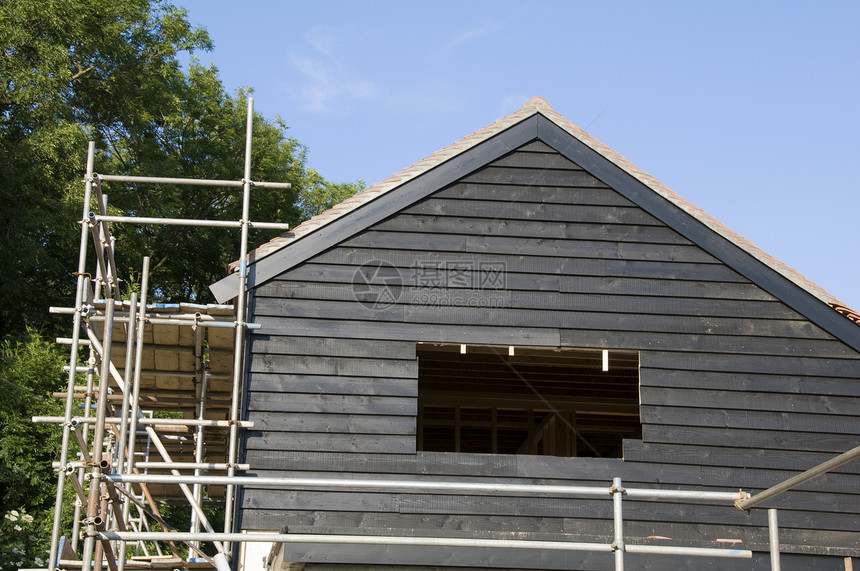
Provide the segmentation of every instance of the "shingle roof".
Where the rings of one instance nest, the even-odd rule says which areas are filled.
[[[249,254],[249,262],[253,263],[311,233],[367,203],[396,189],[405,183],[516,124],[536,114],[540,114],[660,195],[757,259],[858,324],[857,313],[851,310],[836,298],[789,266],[771,256],[667,187],[662,183],[552,109],[551,105],[541,97],[532,97],[518,110],[419,161],[396,174],[363,190],[332,208],[300,224],[291,231],[273,239]]]

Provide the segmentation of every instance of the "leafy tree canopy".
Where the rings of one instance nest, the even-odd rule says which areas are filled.
[[[4,337],[29,325],[57,330],[68,324],[53,321],[46,311],[49,305],[70,305],[77,254],[86,142],[90,138],[97,143],[96,171],[119,174],[241,180],[243,168],[247,92],[226,93],[215,69],[193,63],[183,70],[178,57],[181,53],[212,49],[206,30],[191,28],[184,10],[162,0],[7,0],[0,4],[0,143],[0,193],[2,225],[0,262],[6,270],[0,275],[0,332]],[[162,301],[209,301],[208,285],[221,277],[238,252],[238,232],[170,226],[133,227],[119,224],[111,229],[117,239],[121,277],[138,273],[142,254],[152,255],[153,282]],[[257,114],[255,118],[252,179],[293,183],[291,192],[255,189],[252,195],[252,219],[295,224],[356,192],[360,183],[332,184],[306,165],[306,148],[286,134],[287,128],[281,118],[267,119]],[[238,189],[113,184],[104,186],[112,213],[182,218],[238,219],[242,201]],[[257,244],[274,236],[272,231],[251,233]]]
[[[78,254],[87,140],[95,140],[97,173],[241,180],[243,172],[247,91],[226,94],[215,67],[181,66],[179,55],[213,48],[206,31],[191,27],[184,10],[162,0],[1,0],[0,5],[0,232],[0,379],[6,396],[0,407],[0,556],[8,564],[43,565],[35,559],[48,539],[55,478],[49,464],[59,444],[55,428],[31,425],[30,415],[60,413],[47,396],[64,387],[61,353],[44,339],[69,333],[69,319],[48,314],[49,305],[72,305]],[[139,277],[142,255],[151,255],[155,301],[210,301],[208,285],[223,276],[229,263],[238,256],[238,231],[188,227],[114,225],[120,278]],[[295,224],[356,192],[362,183],[333,184],[306,165],[306,148],[288,135],[285,121],[255,115],[252,179],[293,183],[291,192],[253,189],[251,219]],[[179,218],[239,219],[242,194],[235,189],[186,186],[168,187],[137,184],[105,184],[111,213]],[[274,236],[274,232],[253,232],[252,246]]]

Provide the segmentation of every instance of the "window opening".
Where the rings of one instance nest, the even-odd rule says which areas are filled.
[[[608,351],[608,361],[602,350],[515,347],[468,345],[464,354],[460,344],[421,344],[417,346],[418,364],[418,450],[426,451],[595,457],[621,457],[623,438],[641,439],[639,403],[639,354],[631,351]]]

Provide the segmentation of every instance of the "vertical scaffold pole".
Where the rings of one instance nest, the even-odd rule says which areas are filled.
[[[128,440],[125,454],[126,458],[122,474],[132,474],[134,470],[139,409],[140,386],[145,332],[146,307],[149,276],[150,256],[144,256],[142,264],[139,310],[137,314],[137,323],[135,328],[134,357],[132,368],[131,383],[129,383],[129,368],[125,370],[126,391],[131,393],[130,397],[129,426],[126,435]],[[130,499],[126,498],[123,507],[122,517],[125,522],[129,521],[131,505]],[[126,558],[122,555],[119,559],[119,571],[124,571]],[[136,299],[132,297],[134,306]],[[125,547],[123,542],[120,547]]]
[[[63,429],[60,458],[60,469],[57,482],[57,491],[52,532],[49,566],[53,567],[58,561],[59,537],[62,512],[64,489],[66,475],[63,469],[68,461],[68,453],[71,427],[70,426],[74,402],[74,393],[78,360],[78,351],[82,318],[82,300],[84,291],[88,234],[89,230],[88,222],[92,189],[92,184],[95,142],[89,141],[86,166],[85,190],[81,223],[81,232],[75,303],[74,321],[70,351],[69,368],[65,409],[65,423]]]
[[[777,509],[771,507],[768,511],[768,523],[771,565],[771,571],[780,571],[781,567],[780,558],[780,550],[778,526],[778,520]]]
[[[624,554],[625,548],[623,536],[623,518],[622,503],[623,495],[625,491],[620,478],[614,478],[611,490],[613,497],[614,535],[614,540],[612,546],[615,556],[615,571],[624,571]]]
[[[243,182],[243,196],[241,226],[240,257],[235,336],[232,397],[231,401],[228,470],[227,475],[231,477],[235,475],[235,466],[237,461],[239,405],[243,376],[243,366],[246,317],[246,301],[248,230],[250,197],[251,165],[253,121],[253,98],[248,98],[247,111],[245,160]],[[232,532],[235,486],[227,485],[225,492],[225,509],[224,532]],[[227,551],[232,554],[232,544],[228,545]]]
[[[124,372],[125,382],[121,412],[121,427],[117,450],[117,464],[116,471],[121,474],[126,474],[126,456],[128,433],[129,413],[131,394],[131,385],[130,380],[134,365],[134,352],[136,337],[136,327],[138,292],[132,292],[130,298],[129,320],[126,329],[126,355]],[[125,497],[122,510],[117,516],[122,522],[127,524],[130,505],[130,500]],[[125,567],[125,542],[121,541],[118,548],[119,552],[119,571],[123,571]]]
[[[96,533],[100,517],[102,522],[107,522],[107,514],[100,511],[100,495],[102,480],[102,471],[101,464],[105,433],[105,419],[107,415],[107,408],[108,386],[110,382],[110,364],[113,328],[114,324],[114,307],[115,301],[111,298],[106,300],[101,359],[101,370],[99,378],[99,389],[96,412],[96,420],[92,443],[92,462],[87,511],[87,526],[82,559],[82,569],[89,569],[92,561],[96,539]],[[98,561],[97,567],[102,563]]]

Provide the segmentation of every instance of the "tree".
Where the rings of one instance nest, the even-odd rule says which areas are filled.
[[[189,26],[186,12],[164,0],[5,0],[0,3],[0,205],[0,335],[3,339],[0,378],[11,398],[0,407],[0,507],[6,516],[0,523],[0,559],[11,562],[20,555],[35,565],[36,551],[12,552],[13,536],[41,529],[40,541],[47,539],[54,477],[50,468],[59,436],[53,428],[29,425],[29,416],[50,410],[45,396],[63,386],[62,359],[44,338],[68,334],[68,319],[48,314],[50,305],[70,305],[73,299],[87,139],[97,142],[96,171],[137,175],[241,179],[243,171],[247,91],[227,95],[214,67],[180,66],[179,53],[212,49],[207,32]],[[238,254],[239,231],[186,227],[114,225],[121,277],[138,273],[142,254],[153,256],[150,298],[156,301],[210,301],[208,285],[220,278]],[[253,189],[251,219],[281,221],[294,224],[358,190],[360,183],[332,184],[306,165],[307,150],[288,135],[285,121],[255,115],[252,179],[293,183],[291,192]],[[239,219],[241,202],[236,189],[185,186],[157,187],[138,184],[112,184],[105,187],[112,213],[180,218]],[[275,232],[252,232],[254,243],[271,238]]]
[[[32,423],[30,417],[40,415],[62,415],[62,407],[50,394],[63,385],[63,364],[67,358],[51,343],[43,339],[34,331],[29,330],[22,341],[12,342],[7,340],[0,345],[0,383],[4,395],[0,402],[0,508],[4,517],[0,522],[0,570],[15,569],[25,564],[45,565],[50,538],[56,476],[51,468],[51,462],[60,444],[60,433],[53,426]]]
[[[0,222],[2,226],[0,262],[6,270],[0,276],[0,336],[21,330],[26,325],[50,328],[52,332],[65,325],[47,316],[47,306],[69,304],[77,246],[86,142],[91,137],[98,144],[97,171],[126,174],[241,179],[244,153],[246,91],[232,97],[225,92],[215,69],[192,64],[186,72],[179,64],[178,53],[212,48],[206,31],[190,27],[185,11],[161,0],[55,0],[48,6],[37,0],[11,0],[0,4],[0,40],[4,46],[0,64],[0,165]],[[222,276],[228,263],[238,255],[238,232],[174,227],[131,228],[115,227],[123,271],[138,270],[142,251],[152,254],[156,292],[166,300],[208,301],[208,285]],[[306,148],[287,135],[283,120],[255,117],[253,179],[292,182],[292,192],[254,190],[252,218],[296,223],[313,210],[308,189],[321,190],[329,203],[348,196],[357,184],[332,185],[306,166]],[[177,218],[239,218],[239,207],[236,190],[195,187],[159,188],[113,184],[108,190],[113,212]],[[271,238],[274,232],[253,232],[256,243]]]

